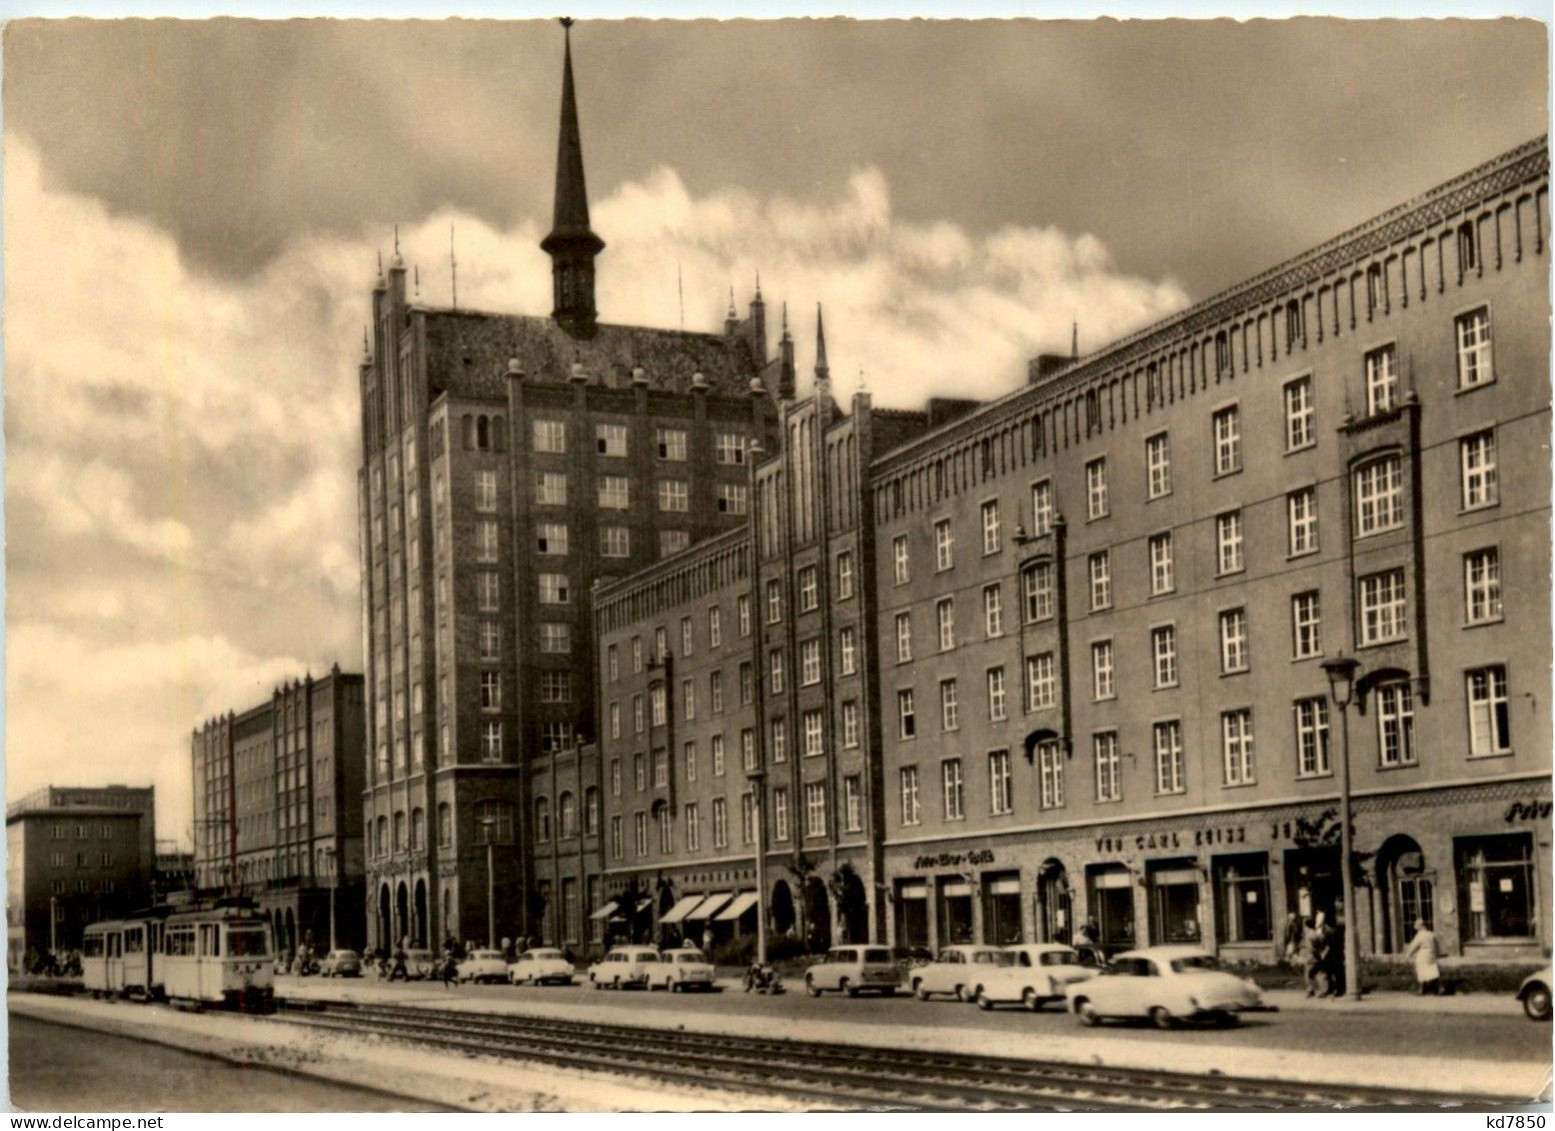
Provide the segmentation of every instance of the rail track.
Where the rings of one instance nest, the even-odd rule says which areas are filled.
[[[1487,1097],[1458,1097],[1379,1086],[1318,1085],[1215,1075],[1201,1075],[939,1052],[660,1029],[541,1017],[362,1003],[283,1003],[279,1020],[355,1035],[409,1042],[421,1047],[624,1075],[636,1075],[695,1087],[778,1097],[824,1110],[977,1111],[1072,1111],[1251,1110],[1353,1107],[1389,1108],[1436,1107],[1457,1102],[1484,1108]]]

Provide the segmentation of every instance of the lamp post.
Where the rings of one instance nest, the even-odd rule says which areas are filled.
[[[765,803],[764,790],[766,774],[765,770],[759,769],[749,772],[748,779],[751,784],[755,815],[755,870],[757,894],[757,963],[764,966],[767,961],[767,909],[765,905],[766,881],[765,848]]]
[[[488,948],[495,949],[496,943],[494,888],[494,842],[497,820],[495,816],[488,815],[481,820],[486,843],[487,871]]]
[[[336,890],[338,881],[336,867],[336,851],[333,845],[325,848],[325,857],[330,876],[329,897],[329,929],[330,949],[332,953],[337,947],[336,920]]]
[[[1355,659],[1340,652],[1332,659],[1325,661],[1321,665],[1329,680],[1332,698],[1339,712],[1341,726],[1340,761],[1341,881],[1345,908],[1344,941],[1344,957],[1346,977],[1345,996],[1358,1001],[1361,996],[1357,927],[1351,863],[1352,855],[1350,764],[1348,725],[1348,707],[1354,696],[1355,676],[1361,665]]]

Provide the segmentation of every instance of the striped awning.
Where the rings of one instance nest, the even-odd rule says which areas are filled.
[[[687,920],[698,920],[711,918],[712,914],[732,898],[732,893],[726,892],[720,892],[706,896],[693,910],[683,917]]]
[[[739,894],[730,905],[716,916],[716,921],[734,921],[739,919],[745,912],[759,901],[759,893],[752,891],[747,891]]]
[[[704,897],[700,895],[692,895],[681,898],[660,920],[661,925],[681,922],[693,908],[697,907],[702,901]]]
[[[618,906],[618,902],[613,900],[608,902],[594,912],[588,917],[592,920],[601,920],[607,918],[617,910]]]

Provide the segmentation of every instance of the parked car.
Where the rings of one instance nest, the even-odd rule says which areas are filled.
[[[494,981],[505,981],[507,977],[507,966],[500,950],[492,949],[477,949],[470,952],[468,957],[457,965],[457,981],[476,983]]]
[[[817,998],[823,991],[833,990],[854,998],[864,989],[891,997],[897,991],[898,971],[889,948],[878,946],[838,946],[830,949],[821,961],[809,967],[804,975],[807,992]]]
[[[587,975],[590,983],[596,990],[608,987],[619,989],[635,987],[646,988],[650,982],[650,978],[659,970],[660,956],[657,948],[649,946],[625,946],[614,948],[597,963],[588,969]]]
[[[325,977],[360,977],[362,973],[361,957],[354,949],[336,949],[329,952],[319,964],[319,975]]]
[[[419,980],[438,977],[439,960],[430,949],[418,948],[406,951],[406,968],[408,979]]]
[[[1076,949],[1060,943],[1017,944],[1004,949],[1012,960],[1009,964],[989,968],[982,976],[974,998],[981,1009],[988,1010],[999,1004],[1020,1004],[1033,1011],[1039,1010],[1046,1002],[1062,1002],[1068,985],[1094,977],[1102,968],[1086,964]]]
[[[1064,991],[1068,1006],[1086,1025],[1096,1025],[1106,1018],[1147,1018],[1159,1028],[1168,1028],[1180,1020],[1206,1020],[1221,1024],[1235,1024],[1241,1012],[1265,1009],[1260,990],[1253,982],[1224,970],[1214,956],[1199,948],[1188,946],[1159,946],[1123,952],[1097,977],[1069,984]]]
[[[1552,976],[1552,967],[1547,967],[1526,978],[1519,987],[1517,998],[1523,1005],[1525,1013],[1530,1020],[1550,1022],[1552,1015],[1551,987],[1555,980]]]
[[[507,965],[507,980],[514,985],[522,984],[539,985],[549,984],[564,985],[572,984],[575,971],[572,964],[559,949],[547,948],[535,948],[518,955],[515,961]]]
[[[693,947],[683,947],[663,952],[658,961],[661,969],[652,975],[649,985],[650,989],[662,987],[672,992],[695,989],[711,993],[715,988],[715,969],[704,953]]]
[[[986,975],[996,968],[1013,963],[1013,957],[1000,947],[988,945],[956,945],[943,948],[933,961],[911,970],[909,974],[909,986],[919,1001],[927,1001],[933,995],[950,995],[962,1001],[973,1001]]]

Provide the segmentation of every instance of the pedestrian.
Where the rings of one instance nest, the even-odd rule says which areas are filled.
[[[1319,984],[1320,955],[1322,948],[1322,938],[1318,925],[1321,920],[1321,913],[1316,921],[1310,918],[1302,920],[1302,932],[1297,951],[1297,959],[1301,968],[1307,998],[1318,996]]]
[[[1085,963],[1091,965],[1101,965],[1101,954],[1099,942],[1099,930],[1094,920],[1087,920],[1078,930],[1075,945],[1075,949]]]
[[[516,961],[518,952],[510,938],[504,937],[501,942],[501,946],[503,961],[505,965],[514,963]]]
[[[409,982],[406,950],[402,946],[396,948],[393,958],[393,965],[388,980],[392,982],[397,979]]]
[[[1337,914],[1333,923],[1327,927],[1324,941],[1325,951],[1323,958],[1324,972],[1327,978],[1327,995],[1336,998],[1342,996],[1346,989],[1348,972],[1345,963],[1344,933],[1347,925]]]
[[[1283,932],[1280,959],[1289,966],[1299,965],[1301,944],[1304,928],[1300,917],[1294,912],[1289,912],[1287,916],[1285,927]]]
[[[1414,923],[1414,935],[1404,951],[1404,958],[1412,958],[1418,985],[1418,993],[1422,995],[1429,994],[1437,995],[1441,993],[1440,943],[1423,919],[1417,918]]]
[[[441,980],[445,989],[452,988],[452,984],[456,983],[457,975],[457,967],[452,947],[446,947],[443,952],[440,967]]]

